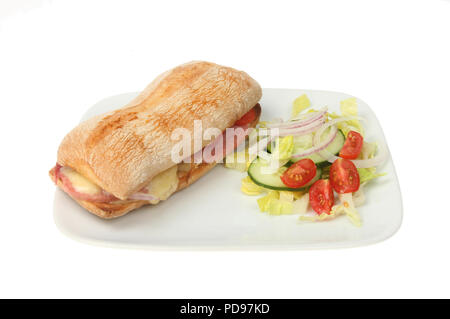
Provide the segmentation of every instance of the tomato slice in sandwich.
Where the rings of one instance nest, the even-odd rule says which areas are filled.
[[[256,118],[257,114],[256,113],[255,107],[254,107],[240,118],[240,119],[235,122],[235,125],[241,126],[253,122]]]

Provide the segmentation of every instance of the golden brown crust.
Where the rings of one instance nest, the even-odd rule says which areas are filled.
[[[174,165],[171,159],[171,150],[179,141],[170,139],[173,130],[181,127],[193,130],[194,120],[201,120],[203,129],[214,127],[223,130],[231,125],[257,103],[261,97],[261,89],[257,82],[243,72],[206,62],[191,62],[175,68],[160,75],[136,98],[122,109],[98,116],[81,123],[65,137],[58,150],[58,163],[63,166],[69,166],[118,198],[125,199],[149,183],[154,176]],[[202,144],[191,152],[196,152],[211,141],[205,139]]]
[[[140,200],[128,201],[124,201],[108,203],[88,202],[90,201],[79,200],[73,197],[69,194],[78,204],[93,214],[105,219],[117,218],[145,205],[149,204],[149,202]],[[191,163],[191,169],[184,174],[178,174],[179,180],[177,192],[187,187],[209,172],[213,168],[218,164],[214,162],[215,163],[203,163],[199,164]],[[257,117],[250,125],[250,127],[255,127],[259,120],[261,112],[261,107],[256,107]],[[55,182],[55,168],[52,168],[49,173],[51,179]],[[61,189],[61,181],[57,179],[56,183]]]

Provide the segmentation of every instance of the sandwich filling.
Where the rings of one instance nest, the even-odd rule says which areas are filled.
[[[143,200],[147,201],[152,204],[157,204],[160,200],[165,200],[177,191],[180,182],[187,177],[196,169],[200,166],[209,163],[182,163],[175,165],[153,177],[149,184],[136,193],[131,195],[126,201]],[[55,183],[59,184],[62,189],[72,197],[78,200],[93,202],[111,203],[124,201],[117,198],[71,168],[57,164],[52,170]],[[243,138],[234,138],[234,146],[230,149],[225,147],[227,144],[224,133],[202,149],[205,150],[212,147],[215,143],[222,142],[224,146],[223,154],[218,154],[214,158],[215,161],[219,161],[241,144],[245,139],[249,127],[255,125],[258,119],[260,111],[260,106],[258,104],[234,124],[234,128],[238,127],[243,128],[246,132]],[[252,111],[255,115],[253,118],[248,116]]]

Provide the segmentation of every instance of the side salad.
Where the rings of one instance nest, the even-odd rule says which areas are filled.
[[[355,226],[361,226],[361,218],[356,208],[365,202],[364,187],[369,181],[385,174],[377,172],[377,167],[384,162],[387,157],[386,147],[365,140],[364,135],[363,118],[358,116],[358,105],[355,97],[340,101],[340,114],[328,111],[327,107],[315,110],[306,94],[294,99],[291,118],[287,121],[278,119],[268,122],[260,122],[255,131],[250,134],[250,141],[243,150],[228,155],[225,160],[226,167],[246,172],[247,176],[242,179],[241,189],[244,194],[252,196],[260,196],[257,201],[260,211],[273,215],[300,214],[299,219],[305,221],[325,221],[345,214]],[[266,135],[260,133],[265,130]]]

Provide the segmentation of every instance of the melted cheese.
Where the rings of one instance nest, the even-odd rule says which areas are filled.
[[[102,189],[98,186],[85,177],[69,167],[62,167],[61,172],[68,178],[71,183],[73,187],[77,192],[85,194],[94,195],[98,194],[102,192]]]
[[[177,174],[177,164],[167,170],[155,176],[152,180],[146,187],[148,194],[158,198],[158,200],[150,201],[150,203],[155,204],[161,200],[165,200],[177,190],[179,180]],[[102,189],[85,177],[69,167],[62,167],[60,172],[68,178],[75,191],[79,193],[91,195],[96,195],[101,193]]]
[[[165,200],[177,190],[178,186],[179,179],[177,175],[177,171],[178,167],[176,165],[170,168],[155,176],[146,188],[149,194],[160,199],[158,200],[150,201],[150,203],[155,204],[161,200]]]

